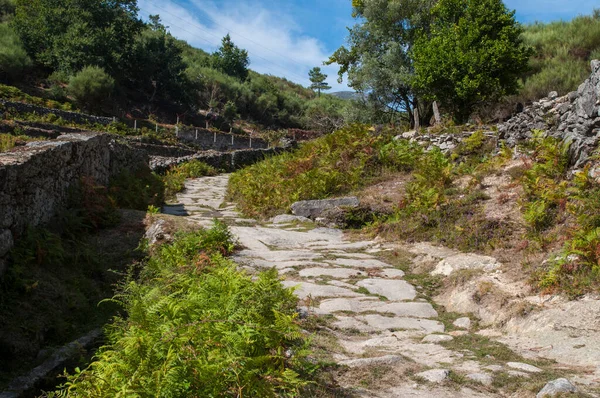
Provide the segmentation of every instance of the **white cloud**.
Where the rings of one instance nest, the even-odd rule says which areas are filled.
[[[302,34],[292,15],[283,15],[279,12],[275,13],[261,5],[236,2],[235,6],[207,1],[191,0],[191,4],[187,9],[172,1],[148,0],[139,0],[140,13],[144,17],[150,14],[160,14],[163,24],[170,27],[171,34],[197,47],[213,52],[220,44],[221,38],[229,33],[236,44],[240,47],[248,50],[251,63],[250,68],[258,72],[280,76],[305,86],[309,86],[308,71],[315,66],[321,66],[324,72],[329,75],[328,82],[333,87],[332,91],[350,90],[346,85],[337,83],[337,66],[322,66],[323,61],[327,60],[330,54],[319,39]]]
[[[592,13],[594,8],[599,8],[600,6],[596,0],[509,0],[505,0],[506,6],[510,9],[516,9],[518,16],[525,18],[528,22],[537,20],[547,22],[553,20],[563,19],[568,20],[578,15],[588,15]]]

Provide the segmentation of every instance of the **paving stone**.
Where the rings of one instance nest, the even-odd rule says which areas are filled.
[[[335,286],[327,285],[322,285],[306,282],[302,282],[287,280],[282,282],[283,286],[288,288],[293,287],[297,287],[294,294],[301,299],[305,299],[308,297],[314,298],[327,297],[358,297],[362,295],[351,290]]]
[[[404,357],[396,355],[384,355],[386,356],[367,358],[352,359],[343,361],[339,364],[347,366],[351,368],[360,367],[366,367],[376,365],[392,365],[403,362],[407,362]]]
[[[511,368],[531,373],[539,373],[544,372],[540,369],[532,365],[526,364],[527,363],[513,362],[508,362],[506,365]]]
[[[426,380],[432,383],[441,383],[445,381],[448,377],[450,373],[448,369],[431,369],[414,375],[418,377]]]
[[[274,217],[269,221],[273,223],[274,224],[282,224],[300,222],[312,223],[313,221],[308,218],[300,216],[286,214],[282,214]]]
[[[454,338],[452,336],[448,335],[435,334],[431,334],[424,337],[422,340],[423,343],[438,343],[452,341]]]
[[[494,372],[499,372],[504,370],[504,367],[503,367],[499,365],[491,365],[483,367],[483,369],[488,370]]]
[[[444,332],[444,327],[442,323],[433,320],[412,318],[398,317],[387,317],[379,315],[364,315],[356,318],[364,321],[375,329],[382,330],[415,330],[422,331],[426,333]]]
[[[360,332],[369,333],[378,331],[377,329],[353,317],[345,317],[337,316],[338,320],[332,323],[332,326],[339,329],[352,330],[357,330]]]
[[[374,259],[353,259],[340,258],[333,260],[326,260],[325,262],[332,264],[337,265],[348,267],[369,269],[376,268],[385,268],[389,267],[389,265],[378,260]]]
[[[417,303],[411,302],[391,303],[383,302],[378,299],[369,297],[370,298],[348,299],[334,299],[322,301],[319,308],[319,313],[330,314],[336,312],[345,311],[357,313],[368,312],[391,313],[397,316],[421,318],[433,318],[437,317],[437,313],[429,303]]]
[[[416,296],[416,291],[414,287],[406,281],[400,280],[374,279],[368,279],[360,281],[355,285],[366,288],[371,294],[375,294],[383,296],[390,300],[398,301],[413,300]]]
[[[309,268],[301,270],[298,274],[302,277],[310,277],[329,276],[335,278],[345,279],[353,277],[362,276],[367,276],[366,272],[360,270],[344,268],[329,268],[318,267],[314,268]]]
[[[474,373],[472,374],[468,374],[467,373],[466,378],[486,386],[491,386],[493,382],[493,378],[491,375],[482,373]]]
[[[454,326],[458,328],[465,329],[470,329],[471,327],[471,322],[470,318],[466,317],[464,317],[462,318],[456,319],[453,323]]]

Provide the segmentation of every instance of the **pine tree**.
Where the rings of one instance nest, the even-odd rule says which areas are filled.
[[[318,95],[320,98],[321,90],[328,90],[332,88],[326,83],[327,75],[322,73],[320,67],[314,67],[309,73],[309,78],[312,84],[311,84],[310,88],[318,91]]]

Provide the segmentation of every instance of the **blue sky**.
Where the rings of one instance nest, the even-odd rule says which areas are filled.
[[[344,43],[347,32],[346,28],[354,23],[351,14],[351,0],[137,0],[143,18],[150,14],[160,14],[164,24],[169,27],[172,34],[187,41],[194,46],[212,52],[219,46],[221,38],[228,32],[237,45],[250,51],[251,69],[259,72],[282,76],[303,85],[308,85],[308,72],[312,67],[321,65],[331,53]],[[591,14],[594,7],[599,8],[598,0],[505,0],[507,7],[516,10],[518,20],[523,23],[538,21],[567,20],[581,14]],[[332,91],[349,90],[345,83],[337,84],[337,70],[336,66],[322,67],[329,76],[328,82],[334,87]]]

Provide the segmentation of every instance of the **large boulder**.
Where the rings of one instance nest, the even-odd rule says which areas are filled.
[[[314,219],[319,218],[326,210],[343,207],[350,208],[357,208],[360,203],[358,198],[354,197],[346,197],[340,198],[318,200],[300,201],[292,204],[291,208],[293,215]]]

